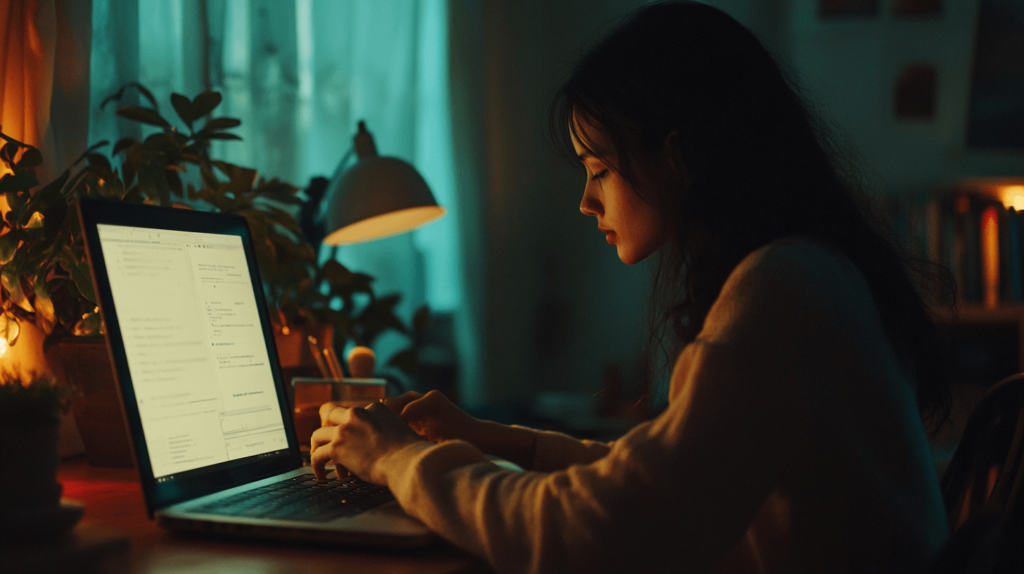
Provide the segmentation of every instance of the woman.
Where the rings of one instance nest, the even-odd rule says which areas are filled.
[[[553,105],[553,126],[588,172],[580,211],[593,217],[626,265],[658,256],[651,348],[675,358],[666,411],[609,445],[473,419],[436,393],[406,395],[366,409],[325,408],[325,427],[314,433],[312,460],[318,474],[330,459],[366,480],[389,486],[404,509],[455,544],[486,559],[500,572],[716,571],[721,572],[911,572],[925,568],[948,536],[940,494],[921,418],[947,410],[934,326],[903,259],[872,223],[856,198],[857,183],[768,53],[750,32],[715,8],[689,2],[652,5],[639,10],[582,58]],[[532,472],[517,473],[491,464],[483,453],[505,457]]]

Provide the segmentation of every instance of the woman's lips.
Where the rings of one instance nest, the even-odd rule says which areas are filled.
[[[603,233],[605,233],[607,243],[612,244],[616,243],[615,242],[615,237],[616,235],[614,231],[608,230],[602,230]]]

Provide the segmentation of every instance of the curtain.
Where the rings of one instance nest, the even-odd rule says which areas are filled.
[[[91,3],[87,0],[76,2],[68,0],[0,0],[0,131],[12,138],[40,149],[45,162],[35,170],[40,182],[47,183],[56,178],[86,148],[88,119],[90,19]],[[30,323],[23,322],[18,344],[7,348],[4,340],[0,346],[0,368],[22,374],[48,371],[42,349],[43,333]],[[6,197],[0,196],[0,213],[7,211]]]
[[[41,149],[45,162],[38,171],[41,181],[49,181],[58,175],[84,150],[87,139],[87,106],[89,83],[89,49],[91,29],[88,24],[92,4],[88,0],[77,2],[66,0],[0,0],[0,128],[7,136]]]
[[[305,188],[313,176],[331,177],[344,154],[351,148],[357,121],[365,121],[382,155],[403,158],[419,170],[448,215],[437,222],[408,234],[320,253],[321,257],[336,256],[346,267],[373,275],[376,294],[402,293],[398,314],[408,319],[422,303],[456,327],[452,336],[460,372],[460,393],[471,399],[478,377],[472,307],[465,305],[467,274],[464,258],[465,219],[474,217],[465,211],[455,167],[449,90],[447,1],[439,0],[93,0],[92,87],[90,113],[90,141],[119,139],[136,127],[113,117],[113,109],[99,110],[97,104],[126,82],[137,81],[151,89],[165,115],[172,115],[168,97],[173,91],[192,97],[208,88],[221,92],[225,99],[215,114],[243,120],[236,132],[244,141],[215,142],[213,156],[258,170],[262,176],[279,178]],[[378,364],[385,365],[390,354],[407,344],[402,336],[393,333],[377,340]]]

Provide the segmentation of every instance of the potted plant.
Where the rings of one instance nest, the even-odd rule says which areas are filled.
[[[61,503],[62,486],[56,481],[58,428],[60,416],[68,407],[68,389],[57,386],[52,379],[31,374],[23,379],[9,372],[0,372],[0,462],[0,530],[0,540],[5,540],[60,532],[74,526],[82,512],[81,506],[69,503]]]
[[[0,159],[10,172],[0,178],[0,188],[10,207],[0,223],[0,334],[10,345],[17,344],[21,323],[32,322],[46,335],[44,346],[52,370],[65,381],[112,378],[101,338],[102,328],[75,209],[77,198],[84,195],[120,200],[232,213],[244,216],[249,224],[271,314],[276,320],[276,331],[285,335],[297,329],[321,326],[340,339],[370,346],[379,334],[391,329],[410,334],[414,346],[419,339],[418,332],[425,323],[426,311],[422,309],[411,331],[393,314],[399,296],[376,297],[370,275],[352,272],[334,260],[321,266],[288,208],[301,203],[297,187],[278,180],[259,178],[257,171],[210,158],[211,141],[241,139],[227,130],[241,125],[238,119],[210,116],[220,103],[221,95],[208,91],[192,99],[174,93],[170,99],[181,126],[173,126],[160,113],[154,96],[139,84],[129,84],[102,104],[119,101],[130,88],[138,91],[153,107],[124,106],[115,110],[119,117],[159,128],[141,140],[125,137],[114,144],[111,158],[98,152],[107,142],[93,146],[56,180],[40,187],[34,170],[43,160],[38,150],[0,134],[6,142],[0,149]],[[79,415],[83,409],[109,413],[118,407],[112,384],[102,395],[80,388],[72,407],[91,463],[106,466],[131,466],[126,437],[119,417],[101,417],[103,439],[90,437]],[[412,349],[399,353],[391,363],[408,374],[416,367]],[[122,453],[111,460],[94,460],[94,454],[104,449]],[[95,376],[96,369],[105,369],[106,375]],[[79,378],[74,370],[90,376]]]
[[[286,336],[320,326],[330,326],[330,337],[339,337],[341,347],[347,339],[360,346],[371,346],[380,334],[392,329],[411,336],[411,347],[396,355],[391,364],[412,377],[415,367],[415,348],[429,316],[426,307],[419,309],[410,330],[393,312],[401,297],[395,294],[377,298],[372,288],[373,276],[350,271],[334,259],[321,264],[289,208],[304,203],[298,196],[299,188],[276,179],[259,178],[256,170],[213,159],[209,156],[210,141],[241,139],[227,130],[241,125],[237,119],[223,117],[205,119],[201,129],[195,124],[220,106],[221,94],[208,91],[191,100],[181,94],[171,94],[171,102],[181,126],[174,126],[161,113],[151,93],[139,84],[128,84],[102,104],[121,99],[127,89],[136,88],[153,107],[125,106],[116,110],[118,116],[161,129],[141,141],[126,137],[114,144],[113,155],[123,153],[121,186],[112,190],[114,197],[124,189],[124,197],[133,200],[135,195],[158,199],[162,206],[181,201],[192,207],[242,215],[248,221],[271,315],[275,318],[277,334]],[[85,183],[101,190],[107,182],[118,180],[105,158],[88,156],[94,172]],[[182,175],[189,173],[189,166],[196,168],[201,179],[198,183],[183,183]],[[301,351],[308,352],[304,336],[298,336]],[[361,294],[366,303],[356,302]]]

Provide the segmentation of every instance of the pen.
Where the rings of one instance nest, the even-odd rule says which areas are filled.
[[[311,335],[307,337],[307,338],[312,354],[319,370],[323,378],[331,378],[331,374],[321,354],[317,339]]]
[[[339,380],[344,378],[342,370],[339,361],[335,352],[329,345],[323,349],[323,354],[332,377]]]

